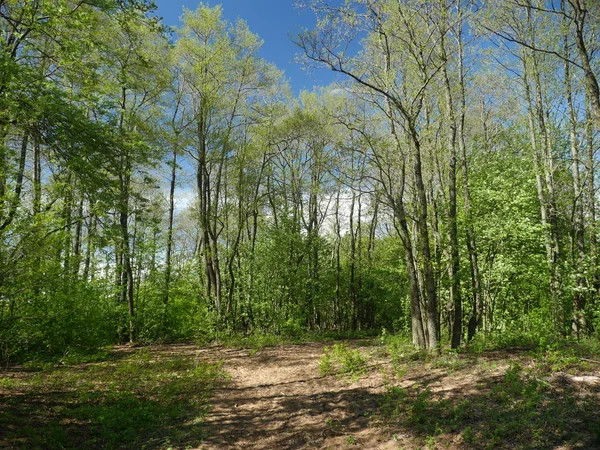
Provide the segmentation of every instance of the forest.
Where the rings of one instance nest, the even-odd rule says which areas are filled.
[[[572,0],[309,1],[298,6],[315,11],[317,27],[294,34],[300,64],[337,71],[345,81],[294,96],[279,68],[256,56],[262,42],[243,21],[226,22],[220,6],[184,10],[180,29],[164,27],[151,2],[143,0],[1,0],[0,11],[0,359],[11,360],[89,350],[116,343],[209,342],[233,335],[297,336],[306,333],[344,332],[409,333],[415,346],[433,351],[446,344],[455,349],[472,340],[513,333],[528,334],[545,341],[597,335],[600,330],[597,154],[600,144],[600,3]]]
[[[600,2],[593,0],[296,0],[296,7],[315,18],[314,27],[290,32],[298,63],[308,71],[324,70],[336,77],[332,84],[297,93],[281,69],[260,56],[262,41],[243,20],[226,21],[223,7],[207,2],[183,11],[180,27],[167,27],[152,0],[0,0],[0,448],[22,449],[368,449],[600,449],[600,61]]]

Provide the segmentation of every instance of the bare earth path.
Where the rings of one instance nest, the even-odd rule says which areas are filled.
[[[358,379],[319,375],[319,364],[325,351],[323,342],[280,346],[257,351],[213,346],[201,349],[191,344],[160,345],[143,348],[116,347],[105,361],[59,365],[35,369],[15,365],[0,373],[0,449],[71,449],[194,448],[202,450],[238,449],[273,450],[303,449],[508,450],[600,450],[600,351],[583,357],[574,357],[575,347],[569,353],[537,352],[516,348],[471,354],[445,351],[436,356],[418,353],[411,347],[376,345],[372,342],[356,340],[344,343],[333,355],[355,356],[358,349],[368,366]],[[219,361],[231,380],[224,382],[213,364]]]
[[[262,349],[256,353],[246,350],[221,349],[215,353],[214,349],[201,353],[200,358],[221,359],[224,363],[224,369],[232,375],[231,383],[217,391],[212,402],[213,406],[205,421],[206,438],[200,449],[330,449],[347,448],[389,449],[398,448],[398,444],[372,423],[370,412],[377,410],[379,395],[384,391],[383,370],[385,363],[377,358],[375,347],[362,347],[360,352],[369,357],[369,373],[356,381],[330,376],[320,378],[318,366],[325,344],[313,343]]]

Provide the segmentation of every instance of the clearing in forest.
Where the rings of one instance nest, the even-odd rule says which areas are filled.
[[[311,343],[255,349],[235,349],[218,346],[199,348],[189,344],[139,348],[117,347],[98,362],[63,361],[60,365],[32,365],[9,368],[0,374],[0,448],[117,448],[282,449],[515,449],[600,449],[600,363],[582,360],[576,349],[560,352],[519,350],[472,353],[447,353],[434,357],[401,345],[383,345],[374,341],[357,340],[334,344]]]

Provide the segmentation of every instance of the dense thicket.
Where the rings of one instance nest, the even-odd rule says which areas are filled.
[[[231,332],[296,334],[303,331],[382,329],[412,332],[414,345],[433,349],[446,339],[455,347],[478,333],[525,331],[547,338],[593,334],[600,326],[597,202],[597,157],[600,123],[599,58],[600,6],[591,0],[498,0],[486,5],[468,0],[305,2],[318,16],[318,28],[298,34],[296,41],[307,65],[323,66],[345,75],[348,82],[292,96],[280,71],[256,55],[262,43],[243,21],[227,23],[218,7],[184,11],[181,29],[166,31],[148,1],[0,0],[0,351],[3,359],[34,352],[57,353],[122,341],[208,339]]]

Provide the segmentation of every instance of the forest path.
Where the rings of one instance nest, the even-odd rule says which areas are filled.
[[[361,353],[368,358],[368,372],[357,380],[332,376],[320,377],[319,372],[319,361],[327,344],[315,343],[264,348],[257,352],[247,350],[219,349],[203,350],[198,357],[222,360],[224,369],[231,375],[231,382],[216,391],[212,401],[212,408],[205,420],[206,437],[200,449],[342,449],[352,448],[387,449],[398,448],[398,444],[385,435],[383,430],[375,426],[374,418],[369,415],[377,409],[380,396],[385,391],[383,371],[387,365],[378,351],[381,347],[370,346],[367,342],[354,341],[350,346],[360,349]]]

